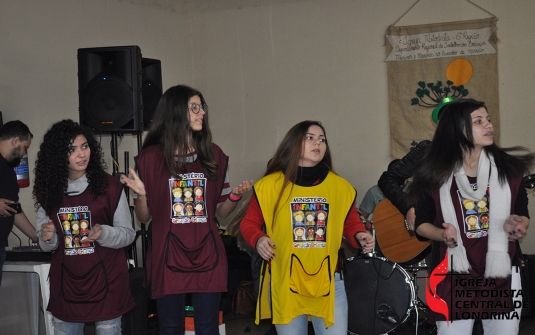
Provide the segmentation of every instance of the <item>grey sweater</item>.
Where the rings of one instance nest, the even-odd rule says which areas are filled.
[[[114,214],[113,221],[113,226],[101,225],[102,232],[97,241],[101,246],[111,248],[118,249],[130,245],[134,240],[136,233],[132,227],[130,211],[124,191],[122,191],[119,202]],[[37,234],[39,238],[39,245],[43,251],[54,251],[58,246],[58,237],[57,232],[50,241],[44,241],[41,236],[41,226],[49,221],[49,217],[41,206],[37,212],[36,226]],[[75,181],[69,181],[67,191],[70,196],[75,196],[83,192],[88,186],[87,178],[85,174]]]

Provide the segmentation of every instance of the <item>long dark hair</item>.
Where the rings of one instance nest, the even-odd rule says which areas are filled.
[[[194,96],[199,96],[202,105],[206,105],[203,95],[199,91],[184,85],[178,85],[168,89],[163,95],[155,111],[153,121],[148,133],[143,143],[142,150],[153,145],[162,145],[165,165],[168,171],[175,177],[187,171],[187,163],[185,159],[181,159],[188,153],[189,146],[193,147],[209,179],[218,179],[217,170],[218,166],[216,162],[212,146],[212,136],[208,121],[209,117],[207,111],[203,118],[203,126],[201,131],[193,131],[190,126],[188,101]]]
[[[86,138],[91,151],[86,173],[88,181],[88,189],[94,199],[99,196],[106,194],[106,190],[109,185],[105,172],[106,166],[100,144],[94,137],[90,130],[69,119],[56,122],[45,134],[38,153],[34,169],[35,177],[33,191],[33,197],[36,201],[35,206],[37,208],[41,206],[48,216],[56,208],[62,205],[64,193],[67,192],[69,172],[68,168],[70,151],[70,147],[77,136],[82,135]]]
[[[319,127],[323,130],[325,137],[326,150],[323,159],[317,164],[324,164],[329,170],[333,171],[332,164],[332,160],[325,129],[320,121],[314,121],[306,120],[295,125],[288,131],[278,147],[273,157],[269,162],[264,176],[277,172],[282,172],[284,176],[284,180],[283,185],[280,191],[278,199],[273,211],[274,217],[284,191],[290,183],[292,188],[295,183],[298,175],[300,159],[303,153],[303,142],[307,134],[309,128],[314,125]]]
[[[484,102],[468,99],[460,99],[449,104],[444,107],[428,152],[416,170],[413,180],[409,187],[409,196],[415,201],[422,192],[439,189],[448,179],[453,172],[463,165],[463,152],[470,152],[475,149],[472,128],[472,120],[471,113],[480,108],[486,108]],[[494,144],[484,147],[482,154],[492,154],[496,163],[499,179],[502,184],[507,180],[529,173],[535,159],[535,155],[523,147],[502,148]],[[524,151],[528,153],[521,155],[511,155],[515,151]]]

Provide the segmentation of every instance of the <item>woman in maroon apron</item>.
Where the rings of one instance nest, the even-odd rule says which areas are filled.
[[[121,334],[121,316],[135,306],[130,290],[126,255],[123,248],[132,243],[136,232],[132,229],[128,204],[121,184],[117,179],[106,173],[101,147],[91,133],[72,120],[63,120],[53,125],[46,133],[37,156],[33,194],[38,208],[37,227],[40,247],[45,251],[54,251],[50,271],[50,299],[47,310],[53,315],[55,334],[83,334],[84,322],[95,322],[97,335]]]
[[[422,238],[433,240],[433,249],[431,283],[440,278],[429,290],[436,293],[436,299],[428,298],[427,302],[433,312],[432,317],[437,321],[438,335],[471,334],[475,320],[481,320],[486,335],[517,334],[520,318],[520,308],[522,303],[520,273],[520,260],[521,252],[518,240],[526,236],[529,224],[528,199],[521,177],[533,167],[535,157],[533,153],[511,155],[513,151],[521,151],[519,147],[503,149],[494,143],[494,129],[484,103],[470,99],[460,99],[445,106],[429,149],[417,170],[409,189],[409,195],[418,201],[416,205],[416,232]]]
[[[231,190],[227,175],[228,158],[220,148],[211,141],[212,137],[208,121],[208,107],[201,93],[187,86],[179,85],[170,88],[164,94],[155,112],[152,125],[144,141],[141,153],[137,158],[138,174],[130,168],[131,180],[124,175],[122,179],[137,195],[135,210],[136,216],[142,222],[152,221],[152,241],[147,253],[147,284],[151,290],[151,297],[157,300],[160,334],[184,334],[185,299],[186,293],[192,293],[195,316],[195,334],[218,335],[218,317],[221,292],[227,291],[227,261],[224,246],[220,239],[215,214],[225,218],[234,210],[243,193],[252,185],[252,181],[245,181]]]

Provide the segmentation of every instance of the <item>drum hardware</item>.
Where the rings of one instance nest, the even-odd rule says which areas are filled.
[[[392,309],[389,305],[385,304],[383,304],[378,307],[377,312],[377,316],[378,316],[382,319],[384,319],[391,323],[393,324],[391,325],[397,325],[400,321],[396,314],[392,311]]]
[[[367,221],[369,224],[369,228],[367,228],[371,234],[375,242],[375,243],[374,247],[370,253],[365,253],[361,250],[360,255],[362,257],[368,257],[368,258],[372,257],[376,257],[380,258],[385,259],[381,251],[380,250],[376,237],[375,230],[373,224],[373,220],[369,220]]]
[[[391,262],[384,258],[376,257],[356,258],[348,258],[346,265],[345,283],[349,314],[348,333],[356,335],[371,335],[388,334],[397,329],[407,321],[416,302],[414,285],[409,275],[399,264]]]
[[[401,264],[401,266],[403,266],[405,270],[414,274],[414,276],[416,276],[418,271],[423,270],[425,270],[429,267],[427,267],[425,259],[423,259],[423,260],[415,264],[411,264],[405,265],[406,264]]]
[[[415,335],[418,335],[418,328],[426,323],[430,312],[429,308],[426,303],[423,302],[418,295],[418,286],[416,281],[418,277],[418,272],[427,268],[425,260],[417,264],[404,267],[410,274],[411,280],[413,284],[415,291],[414,299],[411,303],[411,315],[407,321],[409,323],[413,324],[415,328]],[[420,317],[420,313],[422,313],[424,317]]]
[[[393,262],[383,256],[377,241],[372,221],[370,231],[376,243],[371,253],[362,253],[357,257],[348,258],[346,264],[345,284],[348,303],[349,320],[348,325],[348,334],[355,335],[386,335],[399,330],[402,325],[408,326],[414,324],[418,335],[418,327],[426,322],[429,312],[429,308],[417,295],[418,289],[416,278],[419,271],[427,268],[425,261],[414,264],[406,265]],[[420,320],[421,314],[425,317]]]

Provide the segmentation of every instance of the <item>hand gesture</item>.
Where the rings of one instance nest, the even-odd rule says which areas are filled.
[[[14,201],[8,199],[0,198],[0,218],[6,217],[10,217],[16,214],[17,212],[16,210],[7,205],[7,204],[14,203]]]
[[[144,196],[146,195],[146,192],[144,184],[138,176],[133,168],[129,168],[130,179],[125,174],[121,175],[121,181],[127,186],[134,192],[139,195]]]
[[[406,216],[406,223],[409,231],[414,231],[415,229],[415,218],[416,220],[415,208],[413,207],[411,207],[407,213]]]
[[[277,248],[276,247],[273,241],[267,236],[263,236],[257,241],[256,245],[256,249],[259,254],[264,260],[269,261],[275,257],[275,253],[273,249]]]
[[[448,223],[444,223],[441,225],[445,228],[442,234],[444,241],[449,248],[453,248],[457,246],[457,232],[456,228],[452,225]]]
[[[253,180],[249,180],[251,181],[242,181],[237,187],[233,188],[233,189],[231,193],[237,197],[241,196],[243,194],[249,190],[253,184]]]
[[[41,238],[45,241],[50,241],[53,237],[56,231],[52,220],[49,220],[49,221],[41,226]]]
[[[527,232],[526,228],[522,222],[522,218],[519,216],[515,214],[513,214],[505,221],[504,225],[504,229],[505,231],[508,235],[508,240],[511,241],[524,238],[526,236]]]
[[[95,224],[91,230],[89,232],[88,237],[83,240],[84,243],[87,243],[94,242],[100,237],[102,232],[102,227],[99,225],[101,224]]]
[[[372,252],[375,245],[375,241],[373,237],[370,233],[366,232],[360,232],[356,234],[356,238],[358,242],[362,248],[364,253],[368,253]]]

